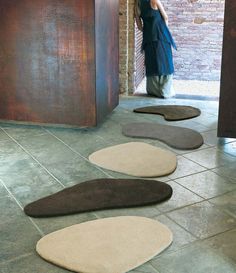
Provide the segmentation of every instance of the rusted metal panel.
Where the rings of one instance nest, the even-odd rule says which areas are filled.
[[[96,91],[97,113],[97,122],[99,122],[110,112],[116,107],[118,103],[119,85],[119,81],[118,77],[119,73],[119,26],[118,22],[119,18],[118,14],[119,10],[119,0],[100,0],[96,2],[95,18],[96,34]]]
[[[236,138],[236,81],[236,18],[236,2],[232,0],[226,0],[225,5],[225,12],[224,31],[223,42],[222,65],[221,77],[220,100],[219,114],[218,131],[218,137],[229,137]]]
[[[31,122],[61,124],[84,126],[95,126],[97,121],[96,104],[96,55],[103,54],[106,49],[101,50],[97,46],[97,54],[95,46],[95,5],[101,2],[108,2],[111,9],[114,5],[107,1],[83,0],[0,0],[0,119]],[[116,84],[118,73],[115,69],[112,76],[108,77],[109,90],[105,89],[101,96],[105,96],[108,90],[109,103],[113,104],[113,108],[109,106],[110,112],[114,107],[113,99],[118,97],[118,91],[113,86],[113,80]],[[116,50],[118,42],[115,36],[118,26],[116,17],[111,21],[112,29],[109,28],[109,35],[114,31],[116,32],[111,37],[110,56],[112,46]],[[109,62],[107,71],[97,71],[97,79],[100,72],[105,80],[106,73],[110,73],[112,66]],[[102,13],[104,24],[110,21],[112,15],[108,15],[109,20],[106,18],[107,14]],[[108,41],[107,36],[103,44],[105,48]],[[117,63],[116,56],[109,61]],[[111,88],[117,94],[109,93]],[[114,55],[118,54],[115,50]]]

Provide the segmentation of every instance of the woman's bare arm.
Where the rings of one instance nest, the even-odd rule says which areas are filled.
[[[168,18],[167,13],[166,13],[164,8],[160,0],[151,0],[151,3],[152,7],[157,8],[159,9],[162,16],[166,23],[167,25],[168,23]]]
[[[142,21],[140,17],[140,9],[138,4],[138,0],[135,1],[134,10],[134,15],[137,26],[140,31],[143,31],[143,26]]]

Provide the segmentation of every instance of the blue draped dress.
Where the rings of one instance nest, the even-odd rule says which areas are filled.
[[[172,74],[174,73],[174,69],[172,53],[172,47],[176,50],[176,45],[170,32],[159,10],[154,10],[151,6],[150,0],[138,0],[138,3],[140,11],[140,16],[143,22],[143,34],[142,49],[145,55],[145,63],[147,82],[147,93],[161,98],[165,98],[170,97],[174,95],[172,83]]]

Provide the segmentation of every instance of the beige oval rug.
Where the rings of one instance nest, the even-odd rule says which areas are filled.
[[[128,143],[122,144],[109,147],[98,151],[90,155],[89,159],[92,163],[97,165],[103,168],[134,176],[143,177],[157,177],[167,175],[171,173],[176,169],[177,163],[177,159],[175,154],[167,150],[162,149],[142,142],[130,142]]]
[[[61,230],[57,231],[45,236],[37,243],[36,250],[41,257],[54,264],[75,272],[86,273],[125,273],[143,264],[168,247],[172,241],[172,233],[166,226],[154,220],[145,217],[127,216],[121,216],[95,220],[71,226]]]

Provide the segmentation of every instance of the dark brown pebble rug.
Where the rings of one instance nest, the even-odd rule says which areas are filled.
[[[134,109],[133,111],[137,113],[139,113],[154,114],[163,115],[166,120],[171,121],[175,121],[188,119],[196,117],[200,115],[201,111],[197,108],[191,106],[173,105],[164,105],[162,106],[150,106],[139,108]]]
[[[71,187],[31,203],[24,208],[24,212],[29,216],[34,217],[46,217],[59,216],[99,210],[105,209],[122,208],[141,206],[159,203],[170,198],[172,194],[172,188],[168,184],[154,180],[130,179],[97,179],[95,180],[87,181]]]
[[[130,123],[122,126],[122,132],[125,136],[141,138],[148,138],[160,140],[171,147],[184,150],[195,149],[199,148],[203,143],[203,138],[201,134],[191,129],[176,126],[164,125],[153,123]]]

